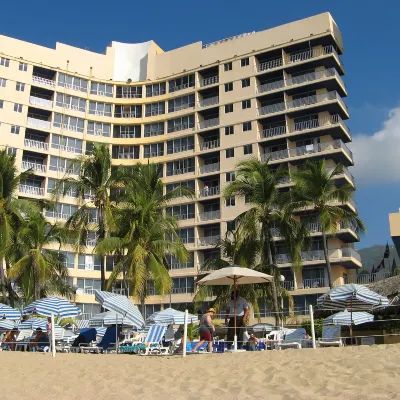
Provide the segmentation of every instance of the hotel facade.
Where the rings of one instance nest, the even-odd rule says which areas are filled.
[[[346,143],[352,141],[345,120],[350,117],[344,99],[347,95],[342,61],[343,45],[340,31],[329,12],[260,32],[253,32],[207,44],[199,42],[165,52],[153,41],[137,44],[113,43],[101,54],[58,43],[51,49],[0,35],[0,147],[15,155],[20,171],[32,169],[35,175],[19,185],[18,197],[35,199],[49,198],[57,180],[68,174],[78,174],[79,165],[70,162],[78,156],[90,154],[93,143],[109,144],[114,166],[128,166],[138,162],[152,162],[163,165],[163,179],[166,191],[184,185],[194,190],[196,199],[178,198],[167,211],[177,216],[180,228],[178,233],[190,253],[189,261],[183,264],[170,259],[169,271],[174,283],[172,295],[165,297],[158,296],[150,284],[146,313],[150,314],[169,304],[181,308],[192,302],[195,290],[195,278],[204,261],[220,256],[214,247],[224,235],[235,217],[250,206],[241,197],[226,200],[221,197],[224,187],[235,178],[235,164],[248,158],[270,159],[271,170],[283,166],[289,170],[289,177],[279,183],[282,193],[292,186],[290,175],[309,161],[325,159],[328,170],[340,162],[345,166],[343,174],[335,176],[336,186],[355,183],[349,168],[353,165],[353,156]],[[292,272],[290,259],[281,240],[278,226],[274,231],[278,251],[277,264],[285,278],[283,285],[293,294],[295,310],[301,312],[328,288],[320,227],[311,209],[304,209],[294,217],[308,224],[313,240],[312,249],[303,253],[304,267],[302,271]],[[100,259],[92,253],[96,242],[95,232],[90,232],[86,251],[78,255],[68,248],[63,249],[73,285],[78,288],[75,300],[85,314],[100,312],[92,293],[100,287]],[[339,226],[338,234],[327,241],[335,286],[352,281],[362,262],[352,243],[359,240],[353,226]],[[50,221],[66,221],[77,208],[77,200],[72,192],[60,200],[55,211],[43,210]],[[107,278],[114,266],[112,257],[106,257]],[[355,210],[355,203],[350,201],[340,206]],[[261,306],[261,317],[269,317],[268,309]],[[113,291],[124,292],[117,285]],[[92,220],[96,223],[96,209]]]

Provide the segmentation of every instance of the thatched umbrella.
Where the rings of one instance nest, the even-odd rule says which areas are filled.
[[[400,275],[392,277],[376,282],[369,284],[368,287],[372,290],[379,294],[388,298],[390,306],[400,306]]]

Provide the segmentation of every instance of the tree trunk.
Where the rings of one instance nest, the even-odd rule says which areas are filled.
[[[141,295],[140,298],[141,308],[141,312],[144,319],[145,320],[146,320],[146,316],[145,301],[145,296]]]
[[[3,260],[4,259],[0,258],[0,282],[2,289],[2,301],[4,304],[8,304],[9,303],[8,300],[6,293],[6,283],[4,270],[3,265]]]
[[[15,292],[12,286],[12,283],[10,279],[7,279],[7,288],[9,299],[9,303],[11,307],[14,307],[15,305],[15,301],[18,297]],[[10,264],[7,260],[6,262],[6,268],[7,274],[8,276],[8,272],[10,269]]]
[[[102,207],[99,207],[98,213],[99,225],[99,236],[98,240],[100,241],[104,239],[105,237],[105,222],[104,220],[105,216],[104,211]],[[106,290],[105,268],[105,263],[103,255],[102,257],[100,257],[101,278],[101,290],[104,291]]]
[[[330,290],[331,289],[333,288],[332,274],[331,271],[331,267],[328,253],[327,244],[327,240],[326,235],[324,231],[322,231],[323,243],[324,251],[324,255],[326,263],[328,276]]]
[[[35,301],[40,299],[40,286],[38,269],[36,263],[33,263],[32,268],[33,266],[34,278],[34,299]]]

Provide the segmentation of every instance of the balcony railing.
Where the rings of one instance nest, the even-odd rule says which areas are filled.
[[[39,85],[47,86],[51,87],[55,87],[55,81],[50,79],[35,75],[33,75],[32,78],[32,82]]]
[[[275,59],[267,60],[267,61],[260,63],[257,67],[257,71],[260,72],[276,68],[281,67],[283,64],[283,59],[281,58],[277,58]]]
[[[306,289],[311,288],[328,287],[329,286],[329,282],[327,279],[323,278],[309,278],[307,279],[303,279],[300,285],[298,283],[298,288],[302,288]]]
[[[168,264],[168,269],[170,270],[179,269],[194,268],[194,266],[193,262],[189,263],[190,262],[186,263],[172,263]]]
[[[169,108],[168,111],[169,113],[174,112],[175,112],[191,108],[193,108],[195,104],[193,103],[195,102],[190,102],[192,103],[183,103],[179,105],[175,105]]]
[[[170,127],[169,125],[168,130],[169,133],[173,132],[180,131],[188,129],[193,129],[194,127],[195,126],[190,126],[190,124],[184,123],[180,124],[177,124]]]
[[[31,126],[41,129],[48,129],[48,131],[51,127],[51,123],[50,121],[42,120],[30,117],[27,118],[27,123],[30,127]]]
[[[200,167],[200,172],[201,174],[215,172],[220,170],[220,163],[215,163],[206,165]]]
[[[194,287],[181,287],[177,288],[173,288],[172,291],[173,294],[178,294],[193,293],[194,291]]]
[[[281,125],[279,126],[273,127],[265,129],[264,128],[262,132],[264,138],[279,136],[287,133],[287,129],[286,125]]]
[[[21,193],[33,195],[38,195],[43,196],[44,194],[44,189],[40,187],[37,187],[25,185],[19,185],[19,192]]]
[[[218,148],[220,147],[220,140],[218,139],[214,140],[208,141],[203,142],[205,143],[200,144],[200,151],[207,150]]]
[[[361,262],[361,257],[357,251],[351,248],[339,248],[337,249],[332,249],[328,250],[328,255],[330,260],[339,260],[345,258],[353,258],[360,262]],[[302,261],[304,262],[321,261],[325,261],[324,250],[313,250],[309,251],[301,252]],[[277,264],[289,264],[292,262],[291,258],[289,254],[278,254],[276,258]]]
[[[218,186],[213,186],[215,187],[204,188],[201,190],[200,191],[200,197],[206,197],[218,195],[220,194],[220,187]]]
[[[46,166],[42,164],[36,163],[34,162],[22,161],[22,169],[24,170],[28,170],[30,169],[36,172],[42,172],[42,173],[46,172]]]
[[[29,139],[25,139],[24,142],[25,147],[34,148],[40,150],[47,151],[48,149],[48,143],[43,142]]]
[[[365,285],[383,280],[388,278],[392,276],[393,275],[389,272],[383,271],[372,274],[362,274],[355,276],[350,276],[344,277],[344,283],[347,284],[358,284]]]
[[[272,152],[268,152],[264,154],[264,161],[267,161],[268,159],[271,161],[273,161],[288,158],[289,156],[289,150],[287,149],[282,149],[284,150],[280,150]]]
[[[186,83],[179,85],[168,88],[170,93],[175,92],[186,89],[190,88],[194,88],[194,83]]]
[[[181,168],[179,169],[174,169],[171,171],[171,175],[178,175],[183,174],[190,173],[194,172],[194,168]]]
[[[97,240],[98,239],[87,239],[86,242],[86,246],[91,247],[92,247],[96,246]]]
[[[202,213],[199,214],[199,220],[202,221],[206,221],[210,220],[219,219],[221,214],[219,209],[215,211],[211,211]]]
[[[209,120],[204,120],[199,122],[199,128],[201,129],[205,129],[211,127],[220,125],[219,124],[219,118],[217,117],[218,118],[207,119]]]
[[[29,103],[32,105],[43,106],[41,107],[52,108],[53,106],[53,102],[50,100],[45,99],[33,96],[30,96],[29,99]]]
[[[287,79],[285,83],[286,83],[286,86],[293,86],[302,84],[308,82],[310,82],[329,77],[334,76],[337,74],[335,68],[329,68],[324,70],[313,72],[308,73]]]
[[[332,45],[328,45],[330,46],[325,46],[321,48],[314,49],[310,49],[305,51],[297,52],[288,54],[288,64],[291,64],[308,60],[310,59],[332,54],[336,55],[340,63],[341,63],[339,56],[336,51]]]
[[[127,289],[121,288],[112,288],[112,293],[125,296],[126,295],[128,294],[126,290]]]
[[[199,237],[198,241],[198,245],[200,246],[204,246],[215,245],[219,242],[220,238],[220,235],[213,235],[215,236],[211,236]]]
[[[200,100],[200,107],[206,107],[218,104],[219,102],[219,97],[217,96],[213,97],[212,97]]]
[[[258,89],[258,93],[263,93],[271,91],[280,89],[284,87],[285,86],[285,82],[284,80],[281,80],[277,81],[269,82],[259,86]]]
[[[211,77],[206,78],[202,80],[201,81],[201,86],[206,86],[215,84],[219,82],[219,76],[213,76]]]

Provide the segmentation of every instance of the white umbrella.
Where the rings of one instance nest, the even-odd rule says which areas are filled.
[[[269,275],[247,268],[241,267],[233,264],[232,266],[220,269],[212,272],[198,282],[201,285],[233,285],[234,297],[234,350],[237,351],[236,319],[236,293],[237,285],[273,282],[273,277]]]
[[[146,324],[162,324],[166,325],[173,324],[184,324],[184,317],[185,313],[181,311],[176,310],[172,308],[167,308],[163,310],[155,313],[146,319]],[[198,316],[189,314],[188,317],[190,322],[188,323],[193,323],[198,321]]]

